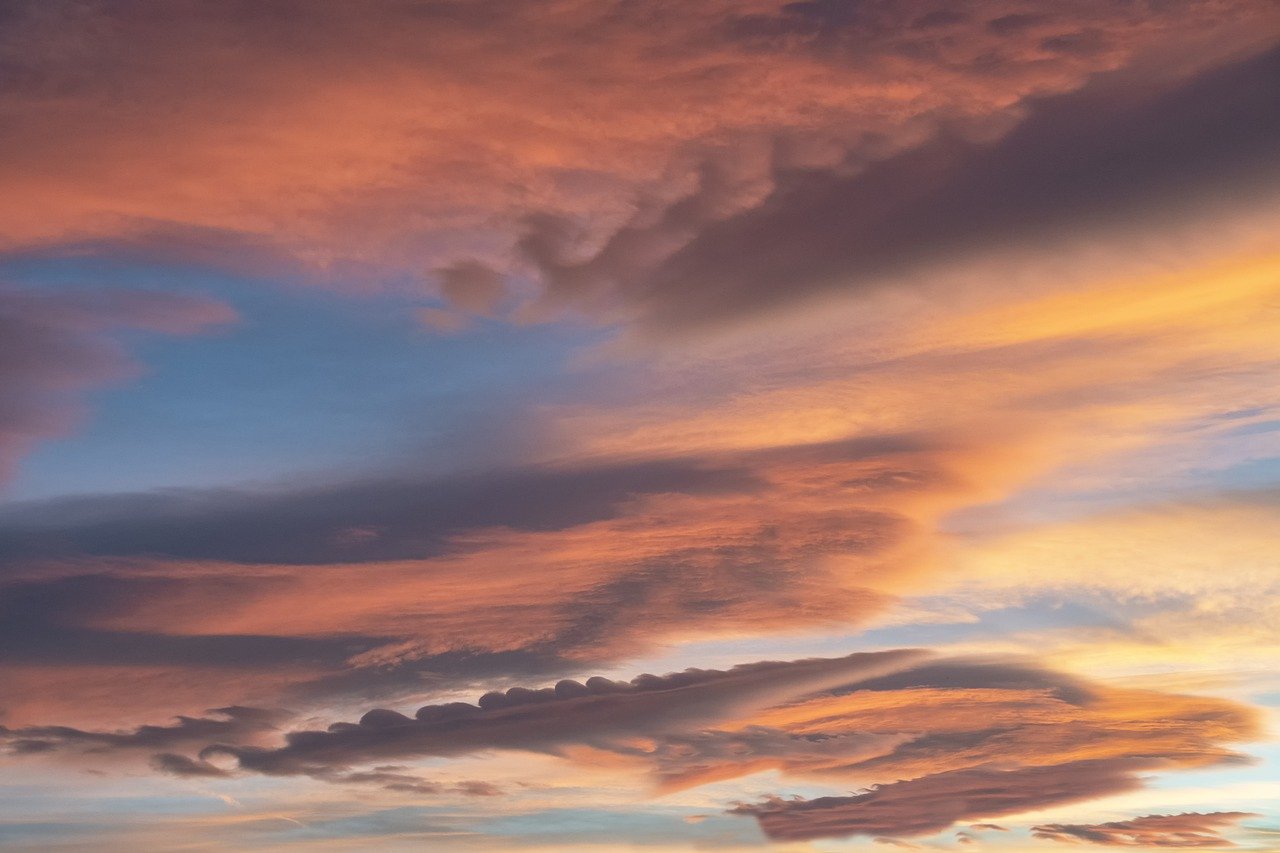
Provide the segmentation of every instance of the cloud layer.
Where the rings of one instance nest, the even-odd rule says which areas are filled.
[[[423,846],[453,849],[808,846],[1089,843],[1117,847],[1221,847],[1266,831],[1236,827],[1275,775],[1243,753],[1276,697],[1280,316],[1280,20],[1274,0],[627,0],[379,0],[367,3],[18,0],[0,6],[0,487],[38,444],[84,428],[65,458],[45,453],[26,471],[76,485],[80,462],[122,472],[129,424],[150,425],[129,459],[147,459],[158,424],[199,422],[162,492],[68,495],[0,506],[0,763],[0,833],[20,848],[149,849],[166,835],[207,848]],[[138,339],[202,334],[239,319],[245,332],[183,355]],[[164,379],[109,398],[95,433],[90,395],[155,365]],[[262,483],[312,454],[348,465]],[[237,416],[247,400],[279,400],[281,418]]]
[[[43,251],[59,243],[116,251],[185,255],[206,264],[241,264],[254,255],[275,271],[307,268],[334,283],[369,277],[368,268],[436,268],[431,288],[460,316],[496,311],[503,301],[492,266],[521,275],[529,264],[544,277],[554,305],[564,297],[589,307],[601,296],[620,296],[665,319],[706,313],[733,291],[743,308],[780,298],[769,286],[783,267],[813,257],[795,276],[815,287],[843,263],[875,271],[922,248],[986,237],[1009,223],[1051,227],[1070,201],[1091,198],[1080,179],[1115,199],[1137,200],[1156,179],[1209,169],[1257,143],[1267,123],[1239,124],[1241,113],[1180,148],[1146,119],[1108,128],[1115,112],[1067,104],[988,156],[963,143],[936,145],[857,177],[839,178],[919,144],[944,126],[988,139],[1038,96],[1069,91],[1149,50],[1180,72],[1203,47],[1204,34],[1229,25],[1237,44],[1257,43],[1275,25],[1266,2],[1189,0],[1124,9],[1105,2],[972,4],[963,12],[930,0],[885,3],[647,2],[607,8],[565,0],[559,3],[385,3],[375,9],[283,2],[266,7],[177,4],[156,15],[131,5],[61,2],[11,4],[3,43],[8,204],[0,213],[0,231],[9,247]],[[1241,102],[1218,101],[1204,120],[1250,105],[1248,93]],[[993,198],[980,197],[983,172],[999,179]],[[1081,137],[1054,149],[1053,131],[1066,128]],[[1126,154],[1148,142],[1161,154],[1137,160]]]
[[[1092,684],[1022,661],[931,659],[921,651],[903,650],[835,658],[747,664],[728,670],[688,670],[663,676],[642,675],[625,682],[596,677],[537,689],[516,688],[484,694],[476,704],[458,702],[424,706],[411,717],[388,709],[369,710],[358,722],[287,733],[279,747],[252,743],[264,723],[272,727],[280,720],[248,709],[222,709],[229,720],[183,719],[176,725],[111,735],[46,727],[5,733],[20,753],[38,735],[53,750],[92,742],[102,751],[187,746],[188,754],[164,752],[152,759],[165,772],[184,777],[225,778],[234,771],[382,786],[395,792],[426,784],[403,772],[400,762],[510,752],[539,752],[591,767],[604,754],[668,791],[774,770],[793,780],[868,787],[865,793],[809,799],[773,797],[758,805],[738,805],[732,813],[756,817],[768,838],[785,841],[848,836],[907,837],[933,834],[955,824],[1018,814],[1135,790],[1148,772],[1227,764],[1240,758],[1228,744],[1258,736],[1257,719],[1249,709],[1227,701]],[[1087,828],[1045,826],[1036,832],[1064,837]],[[224,739],[189,754],[200,735]],[[1125,843],[1127,827],[1117,823],[1113,843]],[[1159,821],[1131,829],[1159,834]]]

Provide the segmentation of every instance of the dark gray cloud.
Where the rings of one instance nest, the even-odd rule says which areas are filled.
[[[176,675],[195,667],[211,680],[246,673],[279,673],[283,679],[275,687],[283,700],[305,704],[341,696],[358,696],[369,701],[402,695],[407,688],[419,689],[425,679],[464,685],[492,678],[549,676],[579,669],[583,662],[565,659],[566,646],[553,639],[535,648],[498,651],[463,649],[419,656],[407,661],[366,667],[352,666],[352,657],[406,639],[400,635],[376,635],[355,632],[316,636],[286,636],[241,633],[179,634],[95,627],[84,623],[195,594],[222,606],[261,591],[274,580],[241,576],[189,577],[125,577],[99,573],[8,584],[0,601],[0,640],[6,664],[109,667],[124,666],[172,668]]]
[[[322,767],[306,775],[317,780],[337,785],[373,786],[385,791],[415,795],[438,795],[451,793],[474,797],[502,796],[503,790],[492,783],[480,780],[467,780],[456,783],[441,783],[407,772],[408,768],[400,765],[380,765],[365,771],[344,772]],[[181,778],[230,778],[236,775],[207,761],[173,753],[162,753],[151,756],[151,766],[160,772]]]
[[[1280,174],[1280,110],[1271,83],[1280,73],[1280,48],[1177,83],[1127,85],[1122,78],[1104,76],[1077,92],[1031,102],[1025,120],[997,142],[985,145],[945,131],[923,146],[875,163],[849,178],[836,171],[794,171],[777,173],[775,190],[759,204],[728,218],[713,215],[724,188],[712,178],[653,222],[622,228],[587,260],[572,260],[572,226],[555,220],[534,219],[523,248],[542,272],[554,297],[611,291],[658,329],[754,312],[823,291],[864,289],[889,277],[975,250],[1054,242],[1082,228],[1120,227],[1218,198],[1263,200],[1275,195]],[[1074,52],[1100,50],[1100,35],[1085,28],[1047,37],[1043,49]],[[1014,15],[991,22],[999,29],[1028,27],[1035,23]]]
[[[589,468],[512,470],[427,481],[379,480],[279,493],[225,490],[164,492],[64,499],[13,506],[0,511],[0,557],[11,560],[74,556],[154,556],[253,563],[339,563],[428,557],[443,553],[450,535],[479,527],[499,526],[528,531],[556,530],[616,516],[621,504],[638,495],[666,492],[697,494],[749,490],[758,484],[749,471],[703,464],[693,459],[672,459]]]
[[[358,481],[291,491],[183,490],[76,497],[15,504],[0,508],[0,558],[12,568],[23,561],[75,557],[151,556],[246,563],[313,564],[427,558],[447,551],[450,537],[468,530],[494,526],[524,531],[554,531],[618,516],[626,502],[638,496],[665,493],[701,495],[756,492],[767,488],[757,471],[767,465],[853,461],[925,451],[945,446],[936,436],[906,434],[861,436],[819,443],[703,457],[667,457],[631,463],[607,463],[590,466],[514,468],[435,479],[387,479]],[[927,473],[895,470],[888,474],[915,478],[915,485],[925,485]],[[867,482],[867,487],[894,486],[895,482]]]
[[[633,737],[702,728],[716,720],[901,667],[922,655],[919,651],[903,651],[857,654],[842,658],[746,664],[726,671],[692,669],[664,676],[642,675],[624,683],[594,676],[584,683],[568,680],[537,690],[518,687],[482,695],[477,704],[457,703],[421,707],[413,718],[384,708],[370,711],[357,723],[336,723],[326,731],[291,732],[282,748],[270,749],[218,744],[201,751],[202,760],[222,754],[235,757],[242,769],[275,775],[310,774],[388,758],[465,755],[491,749],[513,749],[554,753],[569,745],[590,745],[622,752],[632,751],[622,743]]]
[[[151,756],[151,766],[159,772],[182,778],[228,778],[230,773],[207,762],[179,754],[171,753],[161,753]]]
[[[162,773],[183,778],[229,778],[236,774],[206,760],[170,751],[199,749],[212,740],[241,744],[262,743],[280,735],[282,728],[296,715],[286,710],[233,706],[210,710],[207,717],[178,716],[175,723],[166,726],[144,725],[126,731],[96,731],[63,726],[33,726],[11,729],[0,727],[0,741],[13,756],[57,753],[109,757],[120,757],[143,752],[153,752],[148,761],[152,768]],[[331,784],[376,786],[387,791],[412,794],[458,793],[470,796],[493,796],[501,794],[501,789],[488,782],[473,780],[449,784],[434,782],[408,772],[408,768],[397,765],[379,765],[363,771],[346,771],[329,767],[311,768],[306,775]]]
[[[294,715],[289,711],[238,706],[210,709],[208,717],[177,716],[175,723],[166,726],[144,725],[125,731],[95,731],[63,726],[33,726],[11,729],[0,726],[0,741],[18,745],[18,752],[73,750],[88,752],[105,752],[123,750],[167,750],[187,748],[206,743],[211,739],[242,741],[254,740],[265,734],[279,731]],[[164,760],[167,769],[185,767],[192,772],[201,768],[180,757]],[[34,743],[44,744],[44,749],[36,750],[29,746]]]
[[[1188,848],[1227,847],[1235,845],[1219,833],[1222,828],[1231,826],[1246,818],[1258,816],[1247,812],[1214,812],[1210,813],[1185,813],[1170,815],[1148,815],[1127,820],[1095,824],[1046,824],[1033,827],[1032,832],[1036,838],[1066,842],[1085,842],[1105,846],[1131,847]]]
[[[197,587],[203,592],[232,597],[238,589],[255,584],[252,578],[197,579],[164,577],[131,578],[101,573],[17,582],[5,585],[0,603],[0,638],[7,662],[99,665],[236,667],[269,668],[304,662],[323,667],[339,667],[347,658],[385,642],[390,638],[349,635],[326,638],[236,634],[180,635],[95,627],[88,624],[95,618],[181,594],[183,589]]]

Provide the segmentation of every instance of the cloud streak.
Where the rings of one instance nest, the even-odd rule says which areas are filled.
[[[285,746],[272,750],[216,745],[201,751],[202,759],[226,753],[237,759],[241,768],[271,774],[310,773],[318,766],[342,767],[383,757],[457,756],[492,749],[518,749],[556,753],[572,745],[625,750],[624,740],[703,725],[721,717],[746,714],[797,694],[801,695],[899,666],[903,661],[919,657],[917,652],[901,651],[852,655],[845,658],[747,664],[727,671],[693,670],[662,676],[642,675],[626,683],[595,677],[583,683],[565,679],[554,687],[535,690],[517,688],[483,695],[475,706],[464,703],[420,707],[413,718],[385,709],[370,711],[356,724],[336,723],[327,731],[294,732],[287,736]]]
[[[36,726],[13,729],[0,728],[0,736],[14,745],[17,751],[49,751],[57,749],[77,749],[92,751],[178,749],[205,742],[212,738],[251,741],[267,733],[277,731],[294,716],[290,711],[233,706],[211,710],[212,717],[195,717],[179,716],[176,723],[167,726],[143,725],[131,731],[113,732],[91,731],[62,726]]]
[[[1095,824],[1046,824],[1033,827],[1033,835],[1038,838],[1063,842],[1083,842],[1105,846],[1173,848],[1201,848],[1234,846],[1231,841],[1221,836],[1218,831],[1255,815],[1243,812],[1214,812],[1210,813],[1184,813],[1172,815],[1149,815],[1126,820]]]
[[[760,805],[739,806],[733,813],[754,816],[769,839],[780,841],[799,841],[856,836],[919,836],[931,834],[973,818],[996,817],[1097,798],[1139,788],[1138,772],[1159,768],[1159,763],[1132,759],[1117,761],[1082,761],[1044,767],[956,770],[878,786],[865,794],[849,797],[825,797],[813,799],[772,800]]]

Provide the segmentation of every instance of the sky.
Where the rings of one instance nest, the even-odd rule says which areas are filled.
[[[18,851],[888,851],[1280,850],[1280,7],[1272,0],[106,0],[0,0],[0,849]]]

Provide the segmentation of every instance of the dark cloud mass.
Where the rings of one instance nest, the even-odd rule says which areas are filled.
[[[147,555],[247,563],[341,563],[427,557],[442,553],[450,535],[474,528],[497,526],[530,531],[555,530],[614,516],[620,504],[639,495],[664,492],[703,494],[751,488],[754,482],[750,472],[700,465],[696,460],[659,460],[647,462],[565,470],[521,470],[468,476],[439,481],[386,480],[275,494],[227,491],[159,493],[63,499],[49,503],[21,505],[0,511],[0,556],[13,560],[91,554],[97,556]]]
[[[1019,125],[994,144],[972,142],[950,132],[911,150],[876,162],[849,178],[828,170],[778,174],[775,189],[759,204],[733,216],[690,216],[721,189],[705,181],[697,194],[672,206],[658,222],[619,230],[591,259],[575,263],[559,260],[555,247],[564,241],[564,225],[539,221],[524,243],[531,259],[541,267],[554,292],[578,293],[615,286],[624,301],[638,307],[655,329],[754,312],[823,291],[862,290],[890,277],[970,252],[1038,244],[1046,245],[1082,230],[1117,228],[1141,215],[1150,221],[1227,195],[1264,202],[1280,193],[1280,113],[1272,83],[1280,74],[1280,48],[1200,75],[1151,87],[1105,76],[1079,91],[1033,102]],[[1059,37],[1058,49],[1081,49],[1088,36]],[[639,248],[674,242],[681,247],[657,257]],[[1002,29],[1032,24],[1012,14],[992,23]]]
[[[123,607],[140,607],[196,586],[208,593],[210,583],[178,578],[131,578],[102,573],[6,584],[0,606],[0,633],[8,662],[141,666],[176,666],[272,668],[305,660],[320,666],[336,666],[349,657],[388,640],[385,636],[296,637],[243,634],[163,634],[155,632],[100,628],[85,624],[100,615],[110,614]],[[213,595],[231,596],[250,583],[242,579],[217,578],[212,581]]]
[[[251,741],[267,733],[279,731],[294,715],[284,710],[233,706],[210,710],[211,717],[178,716],[176,722],[169,726],[144,725],[128,731],[109,732],[84,730],[65,726],[33,726],[11,729],[0,726],[0,739],[9,743],[26,744],[20,751],[30,751],[30,743],[42,743],[47,750],[79,749],[84,751],[147,750],[188,748],[214,739],[230,739],[238,741]],[[168,756],[161,761],[168,769],[196,766],[180,756]]]
[[[476,705],[457,703],[420,707],[413,718],[385,709],[370,710],[358,723],[336,723],[327,731],[293,732],[286,737],[286,745],[277,749],[244,748],[227,745],[211,746],[201,753],[202,758],[223,754],[233,755],[243,769],[272,774],[314,773],[320,767],[341,767],[383,758],[463,755],[491,749],[519,749],[554,753],[572,744],[626,750],[620,743],[629,738],[700,727],[722,717],[766,707],[793,695],[802,695],[897,667],[921,655],[914,651],[898,651],[786,663],[764,662],[739,666],[727,671],[691,670],[664,676],[642,675],[627,683],[596,677],[581,683],[569,679],[538,690],[518,688],[482,695]]]

